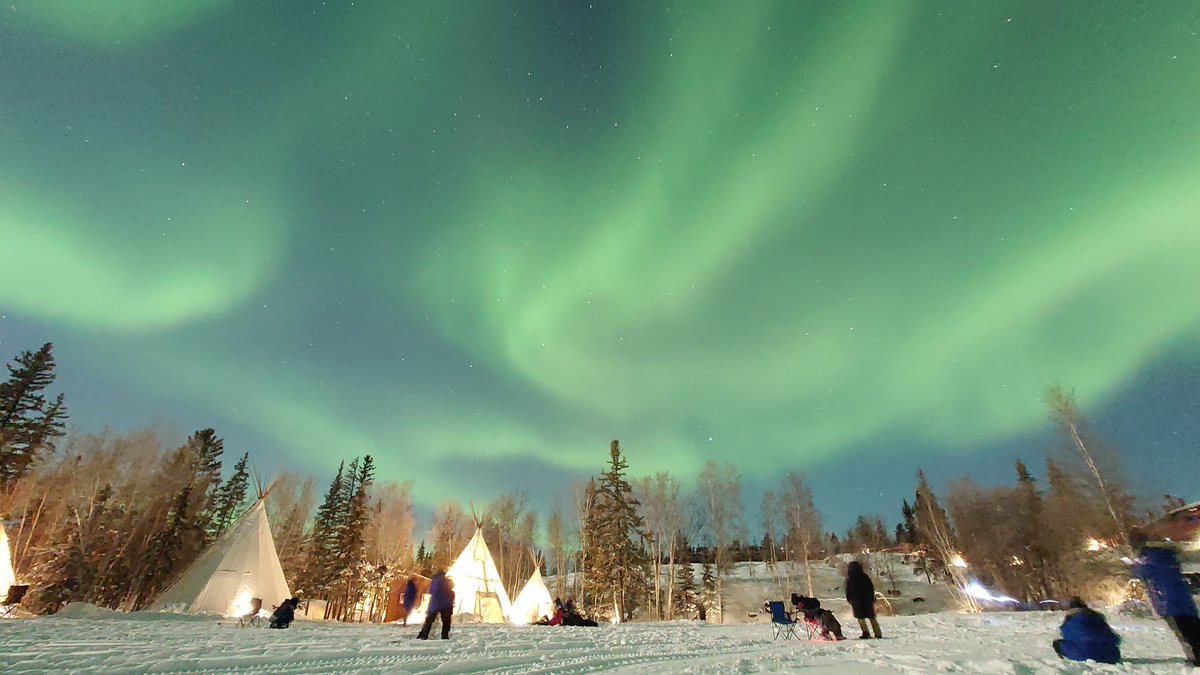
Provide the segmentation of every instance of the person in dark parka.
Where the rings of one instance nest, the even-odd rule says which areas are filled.
[[[1120,646],[1121,639],[1111,628],[1102,614],[1087,607],[1080,597],[1073,597],[1070,601],[1070,609],[1060,628],[1061,638],[1053,642],[1053,649],[1061,658],[1078,661],[1092,660],[1101,663],[1115,664],[1121,661]]]
[[[410,577],[404,589],[402,596],[402,606],[403,612],[402,621],[402,625],[407,625],[407,619],[415,605],[417,592],[416,584],[414,579]]]
[[[860,639],[868,639],[872,636],[868,632],[867,624],[869,620],[875,638],[882,638],[881,631],[876,618],[875,603],[875,592],[873,583],[864,570],[861,562],[855,560],[848,564],[845,586],[846,598],[852,609],[854,617],[858,620],[861,632]]]
[[[283,601],[276,607],[271,616],[269,622],[269,628],[276,629],[287,629],[294,620],[295,609],[299,606],[299,598],[293,597]]]
[[[1200,619],[1190,590],[1183,577],[1176,553],[1171,548],[1149,545],[1147,537],[1138,531],[1131,536],[1131,541],[1139,550],[1138,558],[1133,567],[1134,574],[1144,580],[1152,606],[1157,614],[1166,620],[1183,648],[1187,659],[1193,667],[1200,667]]]
[[[564,626],[579,626],[594,627],[598,626],[597,622],[591,619],[585,618],[580,614],[576,610],[573,600],[569,598],[563,606],[564,613],[560,623]]]
[[[453,582],[447,578],[444,572],[439,570],[432,578],[429,588],[430,599],[424,623],[418,635],[418,639],[428,640],[433,621],[440,617],[441,623],[441,639],[449,639],[454,602]]]

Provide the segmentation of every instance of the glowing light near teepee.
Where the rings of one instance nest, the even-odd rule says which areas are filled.
[[[243,616],[251,610],[251,598],[261,598],[264,607],[276,606],[291,596],[276,552],[262,497],[198,557],[178,580],[162,592],[151,607],[151,611],[176,611],[218,614],[228,616]]]
[[[540,574],[540,558],[534,556],[535,568],[529,580],[512,602],[512,610],[509,618],[511,623],[515,625],[525,625],[544,617],[550,617],[554,612],[553,600]]]
[[[4,526],[0,522],[0,599],[7,595],[8,587],[16,583],[15,576],[11,562],[11,554],[7,535]]]
[[[484,538],[481,526],[477,524],[476,532],[464,550],[446,572],[446,576],[453,582],[455,591],[454,614],[470,614],[478,616],[484,623],[503,623],[512,613],[512,607]]]
[[[249,591],[244,591],[236,597],[231,604],[226,616],[231,617],[240,617],[244,616],[250,612],[252,608],[251,597]]]
[[[964,568],[968,567],[968,564],[960,553],[955,553],[951,558],[949,562],[953,566],[959,568]]]

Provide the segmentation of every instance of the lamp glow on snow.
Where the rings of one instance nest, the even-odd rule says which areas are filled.
[[[1016,599],[1008,596],[996,595],[992,593],[977,581],[971,581],[963,590],[964,593],[974,598],[987,601],[1009,603],[1020,603]]]
[[[244,591],[237,596],[235,600],[231,603],[227,617],[240,617],[244,616],[251,611],[252,607],[250,591]]]

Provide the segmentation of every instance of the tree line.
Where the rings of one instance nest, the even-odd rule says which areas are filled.
[[[201,429],[175,444],[154,430],[124,434],[64,434],[65,397],[46,393],[55,380],[52,344],[16,357],[0,390],[0,512],[7,522],[17,573],[33,587],[27,605],[36,611],[53,612],[74,601],[129,611],[146,607],[259,497],[264,497],[281,564],[290,586],[305,597],[326,599],[326,619],[380,620],[389,588],[409,575],[447,569],[479,526],[507,589],[515,594],[540,562],[554,594],[575,599],[577,606],[598,620],[668,619],[724,615],[724,581],[736,561],[764,561],[780,594],[800,584],[813,596],[812,564],[840,552],[861,555],[891,548],[911,555],[928,578],[963,586],[967,575],[1021,598],[1061,597],[1123,582],[1085,549],[1094,546],[1121,546],[1135,521],[1134,502],[1116,469],[1115,454],[1095,441],[1067,392],[1050,391],[1052,413],[1064,435],[1066,453],[1046,459],[1046,488],[1018,461],[1013,487],[984,488],[966,478],[951,485],[943,501],[919,471],[912,502],[903,500],[894,528],[879,515],[863,515],[842,535],[828,532],[803,474],[788,473],[760,499],[761,538],[751,545],[738,472],[733,465],[708,462],[696,477],[693,490],[668,471],[634,479],[619,441],[612,441],[603,471],[557,498],[544,524],[521,493],[505,493],[479,511],[451,500],[436,507],[427,539],[416,541],[411,483],[376,482],[374,457],[366,455],[339,464],[318,505],[315,479],[284,473],[269,485],[252,482],[247,452],[225,471],[224,442],[213,429]],[[875,573],[895,579],[894,556],[879,556]]]

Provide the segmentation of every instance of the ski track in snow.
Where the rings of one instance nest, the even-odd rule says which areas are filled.
[[[201,618],[146,614],[119,615],[96,610],[95,618],[48,617],[0,621],[0,672],[294,673],[432,673],[450,675],[491,672],[523,675],[597,672],[654,673],[918,673],[941,672],[1029,674],[1099,672],[1148,673],[1195,672],[1185,666],[1179,646],[1163,622],[1110,617],[1125,641],[1122,649],[1129,662],[1116,666],[1062,662],[1055,657],[1049,646],[1063,615],[1056,613],[992,613],[976,615],[945,613],[881,619],[886,640],[828,643],[773,639],[768,623],[720,626],[691,622],[631,624],[593,628],[524,626],[454,625],[450,640],[416,641],[417,626],[343,624],[299,621],[286,631],[248,628]],[[852,618],[842,619],[848,634],[857,630]]]

